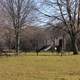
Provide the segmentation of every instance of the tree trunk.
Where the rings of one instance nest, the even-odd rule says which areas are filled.
[[[75,38],[74,36],[71,37],[71,41],[72,45],[71,43],[72,47],[73,55],[77,55],[78,53],[78,51]]]
[[[19,54],[20,44],[20,38],[18,30],[16,30],[16,54],[18,55]]]

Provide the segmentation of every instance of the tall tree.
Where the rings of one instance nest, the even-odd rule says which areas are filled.
[[[29,14],[32,9],[32,1],[30,0],[0,0],[1,7],[2,7],[5,12],[6,10],[6,13],[8,13],[9,18],[12,23],[13,26],[15,30],[15,34],[16,44],[16,53],[18,54],[19,53],[20,45],[20,33],[23,26],[26,22],[26,18],[27,18]]]
[[[47,7],[47,8],[45,7],[42,8],[44,9],[37,9],[38,11],[46,16],[47,16],[52,19],[50,20],[53,22],[58,22],[58,21],[64,24],[64,28],[65,32],[67,32],[69,35],[71,40],[72,46],[73,55],[74,54],[78,54],[77,45],[76,43],[77,35],[80,31],[80,0],[43,0],[44,2],[43,1],[42,5],[46,5]],[[54,24],[50,23],[48,23],[52,25]],[[49,7],[48,11],[47,9]]]

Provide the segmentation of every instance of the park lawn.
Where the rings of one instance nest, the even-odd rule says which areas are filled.
[[[35,56],[37,55],[31,56],[25,55],[22,55],[18,56],[4,57],[0,57],[0,80],[80,80],[80,55],[64,56],[41,56],[43,55],[39,56]]]

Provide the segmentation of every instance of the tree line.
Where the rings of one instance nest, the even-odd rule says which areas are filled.
[[[18,47],[20,47],[19,51],[21,52],[36,51],[36,49],[38,49],[44,46],[45,45],[49,45],[51,40],[50,39],[49,33],[48,32],[43,30],[44,29],[34,27],[32,26],[28,26],[22,30],[20,36],[20,46]],[[15,31],[15,30],[8,26],[7,28],[7,26],[5,27],[1,26],[3,27],[0,27],[0,51],[9,50],[7,51],[11,52],[16,50],[16,43],[15,36],[16,38]]]
[[[35,46],[36,44],[37,48],[40,44],[41,41],[43,45],[43,42],[47,44],[46,38],[45,37],[47,36],[43,37],[43,36],[42,34],[41,36],[42,31],[45,35],[47,34],[45,34],[44,30],[37,29],[39,30],[37,31],[41,33],[38,33],[32,37],[35,41],[31,40],[27,41],[29,40],[27,39],[31,37],[26,35],[29,33],[30,33],[29,36],[31,33],[30,32],[26,33],[24,33],[26,29],[25,26],[31,23],[28,23],[29,17],[31,16],[30,13],[34,11],[32,10],[35,10],[47,17],[49,18],[49,21],[45,24],[53,27],[59,23],[60,23],[64,26],[62,27],[60,27],[60,33],[62,32],[63,35],[65,32],[70,39],[70,43],[72,47],[73,54],[78,54],[78,46],[76,41],[78,40],[79,43],[80,21],[80,0],[43,0],[43,2],[41,4],[42,6],[45,5],[48,6],[44,8],[43,6],[42,9],[40,5],[40,8],[34,4],[34,1],[32,0],[0,0],[0,6],[1,6],[0,10],[2,10],[5,16],[9,22],[8,24],[12,27],[7,29],[9,29],[7,34],[8,34],[10,35],[6,36],[8,40],[9,41],[5,43],[10,46],[8,47],[10,48],[15,48],[17,55],[19,54],[19,49],[20,51],[22,46],[22,49],[27,48],[27,49],[25,50],[29,50],[28,47],[31,45],[27,43],[30,42],[32,46]],[[47,8],[49,6],[51,9],[48,14],[45,8]],[[52,36],[51,34],[47,40],[51,41],[50,40],[54,41],[52,37],[50,36]],[[11,40],[15,41],[14,42],[14,44],[9,44],[7,43],[11,43]],[[23,33],[25,36],[24,40],[23,38]],[[44,40],[40,40],[42,37],[44,38],[43,39]],[[25,47],[24,47],[26,43],[27,46]],[[13,33],[15,35],[12,35],[12,31]],[[36,33],[36,30],[33,32]],[[53,14],[49,14],[51,13],[53,12]],[[5,42],[5,40],[2,41]],[[35,18],[37,19],[36,16]],[[1,15],[3,15],[2,13]],[[56,33],[58,33],[57,31]],[[13,45],[13,47],[11,46]],[[32,20],[33,22],[33,19]],[[58,27],[59,29],[59,26]],[[54,33],[54,30],[53,31]],[[2,33],[1,34],[2,36]],[[24,44],[21,44],[22,43]]]

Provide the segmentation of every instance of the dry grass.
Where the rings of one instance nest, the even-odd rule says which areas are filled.
[[[33,56],[21,55],[23,56],[18,56],[4,57],[0,57],[0,80],[80,80],[80,55],[70,56]]]

